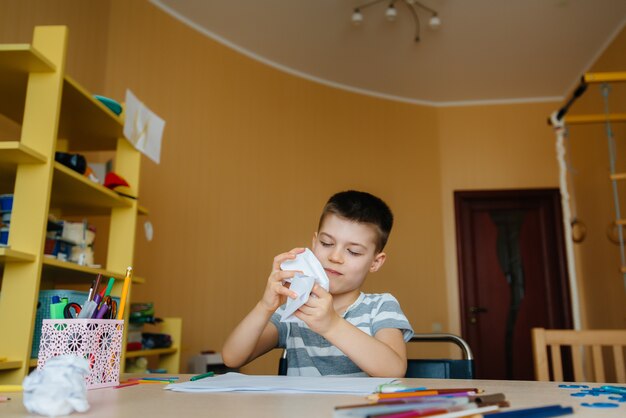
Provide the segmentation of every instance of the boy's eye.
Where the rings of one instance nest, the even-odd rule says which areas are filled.
[[[348,250],[349,254],[353,255],[354,256],[360,256],[363,254],[350,250],[349,248]]]
[[[320,244],[324,247],[328,247],[332,246],[332,243],[324,242],[325,241],[320,241]]]

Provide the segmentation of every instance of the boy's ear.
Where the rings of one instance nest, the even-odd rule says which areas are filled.
[[[314,248],[317,240],[317,237],[318,233],[316,232],[315,231],[312,238],[311,249],[313,249]]]
[[[386,254],[383,252],[381,252],[377,254],[372,262],[371,266],[369,271],[373,273],[377,271],[381,268],[384,263],[386,259]]]

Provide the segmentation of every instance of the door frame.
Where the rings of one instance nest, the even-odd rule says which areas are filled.
[[[559,188],[538,188],[534,189],[473,190],[466,190],[454,191],[456,244],[457,254],[457,263],[461,330],[463,338],[468,340],[470,328],[468,311],[469,307],[468,302],[464,297],[467,290],[465,286],[471,278],[465,276],[464,266],[472,270],[472,248],[467,245],[467,249],[460,237],[473,235],[471,230],[463,230],[471,227],[467,219],[463,219],[472,208],[480,208],[480,201],[489,200],[491,204],[501,199],[503,208],[511,207],[513,209],[519,206],[510,205],[511,200],[519,199],[521,203],[530,197],[541,197],[551,200],[551,211],[548,215],[552,217],[555,230],[557,280],[562,290],[560,297],[563,301],[562,314],[565,328],[573,328],[573,316],[567,265],[560,192]],[[464,207],[469,204],[470,208]]]

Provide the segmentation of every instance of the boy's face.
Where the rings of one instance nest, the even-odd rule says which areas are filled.
[[[330,281],[330,294],[337,295],[359,290],[368,273],[377,271],[382,265],[386,257],[384,253],[376,253],[376,243],[378,236],[374,226],[366,223],[359,223],[343,218],[331,213],[326,216],[318,232],[314,234],[312,245],[312,251],[319,260],[324,268]]]

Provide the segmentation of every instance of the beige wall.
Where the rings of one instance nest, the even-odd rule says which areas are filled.
[[[544,103],[444,108],[431,108],[381,100],[341,91],[290,76],[251,60],[193,31],[143,0],[117,0],[95,2],[34,0],[19,2],[0,0],[0,42],[29,42],[33,24],[66,23],[70,28],[68,73],[88,88],[122,101],[127,87],[167,121],[160,166],[144,158],[140,191],[140,202],[149,209],[156,236],[151,243],[139,235],[135,257],[137,274],[147,278],[147,284],[134,288],[133,299],[156,302],[158,316],[183,316],[183,361],[203,349],[219,350],[226,335],[259,298],[274,255],[295,246],[309,245],[323,203],[331,193],[348,188],[364,189],[383,197],[393,207],[397,221],[388,246],[389,260],[382,270],[368,279],[365,291],[389,291],[397,296],[416,330],[427,332],[440,323],[444,331],[459,332],[459,320],[452,192],[461,189],[502,189],[558,186],[553,134],[544,122],[557,103]],[[276,368],[274,359],[259,361],[245,371],[271,373]]]
[[[554,136],[546,123],[546,116],[559,104],[553,103],[502,105],[441,108],[439,112],[442,192],[441,208],[443,216],[443,228],[445,248],[445,267],[451,331],[460,333],[460,319],[457,271],[455,218],[453,192],[459,190],[538,188],[543,187],[558,187],[557,166],[554,154]]]
[[[227,333],[259,299],[274,255],[296,246],[309,245],[322,206],[331,193],[348,188],[366,189],[385,198],[396,212],[396,226],[387,249],[390,257],[383,270],[367,280],[368,291],[390,291],[397,295],[417,330],[430,330],[430,322],[448,323],[443,276],[439,167],[436,110],[370,98],[325,87],[284,74],[242,56],[198,34],[144,2],[113,2],[111,26],[117,28],[109,38],[108,92],[114,97],[121,97],[128,86],[168,122],[161,166],[146,161],[143,172],[142,201],[150,210],[156,233],[153,243],[138,242],[136,269],[148,278],[149,284],[136,290],[137,297],[156,301],[160,315],[183,315],[185,323],[185,344],[188,355],[203,349],[219,349]],[[137,19],[143,23],[131,30],[126,22]]]

